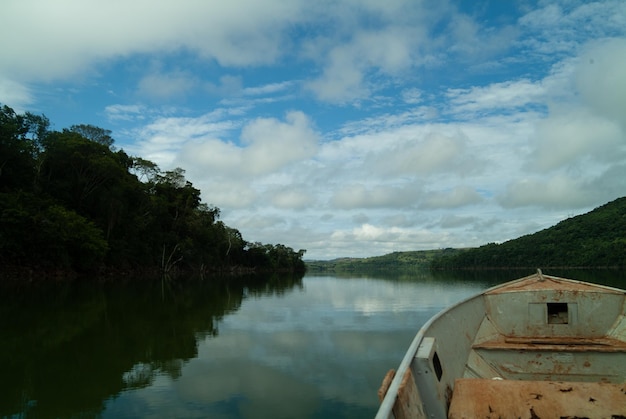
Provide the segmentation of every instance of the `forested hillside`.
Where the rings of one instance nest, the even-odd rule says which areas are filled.
[[[544,267],[626,267],[626,196],[599,207],[588,213],[567,219],[547,229],[499,244],[489,244],[448,256],[443,255],[432,262],[431,267],[435,269],[470,269],[527,267],[531,268]]]
[[[76,125],[61,131],[50,131],[48,118],[30,113],[18,114],[7,105],[0,108],[0,266],[0,274],[13,270],[40,273],[60,272],[145,271],[172,272],[178,270],[200,272],[244,270],[275,271],[304,271],[303,250],[295,251],[287,246],[246,242],[238,230],[219,221],[220,209],[201,203],[200,191],[185,179],[183,169],[162,172],[154,163],[116,149],[110,131],[89,125]]]

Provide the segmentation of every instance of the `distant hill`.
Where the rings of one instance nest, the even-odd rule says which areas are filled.
[[[429,268],[433,260],[439,257],[456,254],[462,251],[458,249],[441,249],[434,250],[395,252],[381,256],[362,258],[339,258],[327,261],[307,261],[306,264],[308,273],[323,272],[346,273],[359,272],[370,272],[394,270],[405,271],[425,270]]]
[[[491,243],[477,248],[459,249],[446,249],[400,252],[394,252],[386,255],[366,258],[340,258],[328,261],[306,261],[307,270],[311,273],[322,272],[346,273],[386,271],[390,269],[405,271],[432,269],[471,269],[514,268],[583,267],[587,268],[600,267],[626,267],[626,196],[615,200],[597,208],[588,213],[564,220],[552,227],[499,244]]]
[[[450,255],[441,255],[432,261],[431,269],[475,269],[490,268],[581,267],[585,268],[598,267],[626,267],[626,197],[622,197],[597,208],[587,213],[564,220],[552,227],[499,244],[492,243],[476,248],[470,249]]]

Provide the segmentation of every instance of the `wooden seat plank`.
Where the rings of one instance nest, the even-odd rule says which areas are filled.
[[[611,337],[588,338],[570,337],[510,337],[500,336],[501,337],[472,345],[474,349],[503,350],[557,351],[580,352],[626,352],[626,341],[619,340]]]
[[[448,415],[449,419],[462,419],[481,418],[485,419],[508,418],[533,419],[540,418],[605,418],[626,417],[626,384],[583,382],[527,381],[462,378],[455,381],[453,395]]]

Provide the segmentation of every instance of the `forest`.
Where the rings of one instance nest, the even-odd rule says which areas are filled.
[[[4,104],[0,109],[0,265],[0,276],[22,275],[26,272],[33,276],[117,273],[200,273],[304,272],[303,250],[296,251],[282,244],[266,244],[246,241],[238,230],[219,221],[220,209],[203,203],[200,191],[184,178],[185,171],[181,168],[163,172],[155,163],[116,149],[111,131],[90,125],[76,125],[58,131],[50,130],[50,121],[44,116],[27,112],[19,114]]]

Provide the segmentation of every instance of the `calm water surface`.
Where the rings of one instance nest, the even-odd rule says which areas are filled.
[[[386,371],[397,366],[418,328],[436,312],[493,284],[532,272],[468,278],[425,274],[392,278],[374,277],[341,278],[330,276],[309,276],[293,278],[188,281],[183,284],[151,282],[60,284],[24,287],[2,287],[0,299],[0,417],[53,418],[91,417],[112,418],[340,418],[373,417],[378,405],[376,392]],[[617,285],[624,279],[605,275],[602,282]]]

